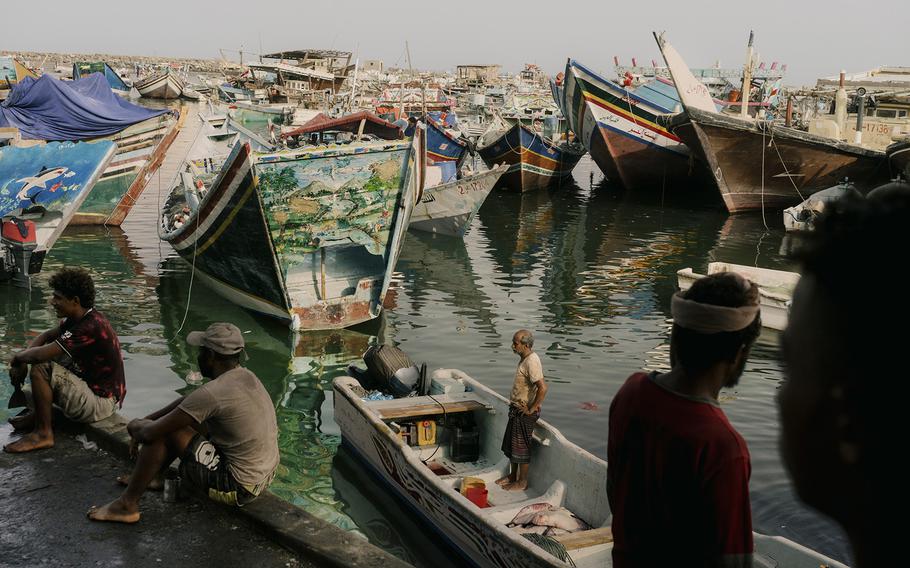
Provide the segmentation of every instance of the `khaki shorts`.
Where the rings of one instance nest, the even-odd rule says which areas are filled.
[[[95,394],[84,380],[57,363],[46,363],[53,396],[53,402],[63,413],[66,417],[77,422],[88,423],[100,421],[114,414],[117,408],[117,402],[115,398],[104,398]],[[34,407],[31,390],[28,386],[24,386],[23,390],[26,394],[30,409]]]

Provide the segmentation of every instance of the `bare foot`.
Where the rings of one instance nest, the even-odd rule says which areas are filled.
[[[132,524],[140,521],[140,513],[135,506],[130,507],[124,503],[118,498],[110,503],[100,507],[93,506],[87,513],[88,518],[93,521],[110,522],[116,522],[128,524]]]
[[[507,475],[501,478],[500,478],[495,481],[496,484],[501,486],[505,486],[509,484],[514,482],[510,475]]]
[[[36,432],[32,432],[24,436],[15,442],[5,445],[3,450],[8,453],[22,453],[54,447],[54,438],[52,434],[48,435],[42,435]]]
[[[160,474],[159,474],[150,482],[146,488],[146,490],[153,491],[163,491],[163,480]],[[131,477],[129,474],[124,474],[117,477],[116,480],[119,485],[125,486],[129,485]]]
[[[505,490],[510,491],[523,491],[527,489],[527,480],[520,480],[507,484],[504,488]]]
[[[33,430],[35,422],[35,417],[33,412],[27,412],[29,413],[22,414],[8,418],[8,422],[11,424],[15,431],[20,431]]]

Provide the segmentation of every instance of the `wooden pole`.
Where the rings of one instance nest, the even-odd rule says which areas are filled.
[[[750,35],[747,50],[747,56],[743,74],[743,82],[741,100],[740,117],[744,119],[748,118],[748,105],[750,97],[751,87],[753,50],[754,32],[750,30]]]

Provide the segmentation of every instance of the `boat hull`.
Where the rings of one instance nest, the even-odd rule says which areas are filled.
[[[37,247],[32,254],[29,275],[38,272],[45,256],[94,187],[101,174],[116,152],[116,143],[109,141],[93,142],[53,142],[38,146],[24,147],[7,147],[0,149],[0,186],[8,189],[0,195],[0,216],[5,217],[17,216],[30,219],[35,223]]]
[[[521,124],[516,124],[488,145],[477,150],[488,167],[492,168],[500,164],[507,164],[509,168],[498,181],[495,187],[516,192],[525,192],[548,187],[569,176],[578,162],[585,153],[583,149],[567,145],[556,145]]]
[[[428,159],[434,162],[439,162],[452,161],[459,165],[462,163],[466,154],[467,146],[464,142],[455,138],[448,133],[434,120],[428,118],[426,133]]]
[[[155,118],[125,130],[116,136],[107,138],[118,143],[118,150],[91,193],[71,220],[71,225],[97,225],[120,226],[142,194],[155,171],[159,168],[177,135],[186,116],[182,115],[179,121],[166,118]]]
[[[142,80],[137,82],[134,86],[143,97],[169,100],[179,98],[183,93],[185,87],[182,80],[172,73],[168,71]]]
[[[793,291],[799,279],[799,274],[790,272],[759,268],[718,262],[709,263],[708,274],[732,271],[743,275],[759,287],[759,296],[761,319],[762,326],[776,330],[782,330],[786,328]],[[690,267],[677,271],[678,287],[682,290],[688,290],[694,282],[704,276],[693,272]]]
[[[410,229],[459,237],[463,237],[480,208],[496,183],[508,167],[503,165],[488,171],[466,177],[449,183],[426,189],[420,202],[416,205],[411,218]]]
[[[756,123],[690,108],[688,115],[675,118],[671,123],[671,130],[687,143],[708,166],[727,209],[731,213],[764,209],[782,209],[799,203],[815,192],[838,184],[847,178],[863,193],[889,180],[889,172],[884,153],[812,135],[789,128]]]
[[[422,140],[387,144],[253,155],[248,144],[237,145],[195,213],[182,225],[163,236],[209,285],[225,297],[249,309],[287,321],[294,328],[304,330],[343,328],[378,317],[411,214],[423,182],[423,163],[417,150]],[[163,212],[163,223],[172,212]]]
[[[573,128],[607,178],[621,183],[628,190],[640,190],[698,184],[705,176],[697,176],[697,169],[690,164],[690,151],[679,138],[658,122],[658,117],[674,111],[663,107],[601,77],[589,69],[570,59],[566,68],[565,105]]]

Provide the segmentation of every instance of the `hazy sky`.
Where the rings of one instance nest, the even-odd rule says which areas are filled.
[[[668,38],[692,67],[712,65],[717,59],[725,66],[742,66],[749,29],[755,29],[757,49],[763,60],[788,63],[788,84],[811,84],[818,76],[835,75],[839,70],[860,71],[883,65],[910,65],[910,0],[850,1],[765,0],[761,2],[660,0],[642,1],[600,1],[582,0],[503,2],[494,1],[428,2],[393,0],[366,2],[345,1],[169,0],[120,1],[80,0],[11,0],[4,3],[0,49],[65,52],[93,52],[218,58],[219,48],[256,53],[275,51],[299,48],[331,48],[357,52],[361,58],[382,59],[389,65],[406,66],[405,39],[409,42],[414,67],[444,70],[461,63],[501,63],[506,71],[516,71],[525,63],[538,63],[551,75],[563,69],[568,56],[597,69],[610,71],[614,54],[627,64],[634,55],[642,65],[660,57],[650,31],[666,29]]]

